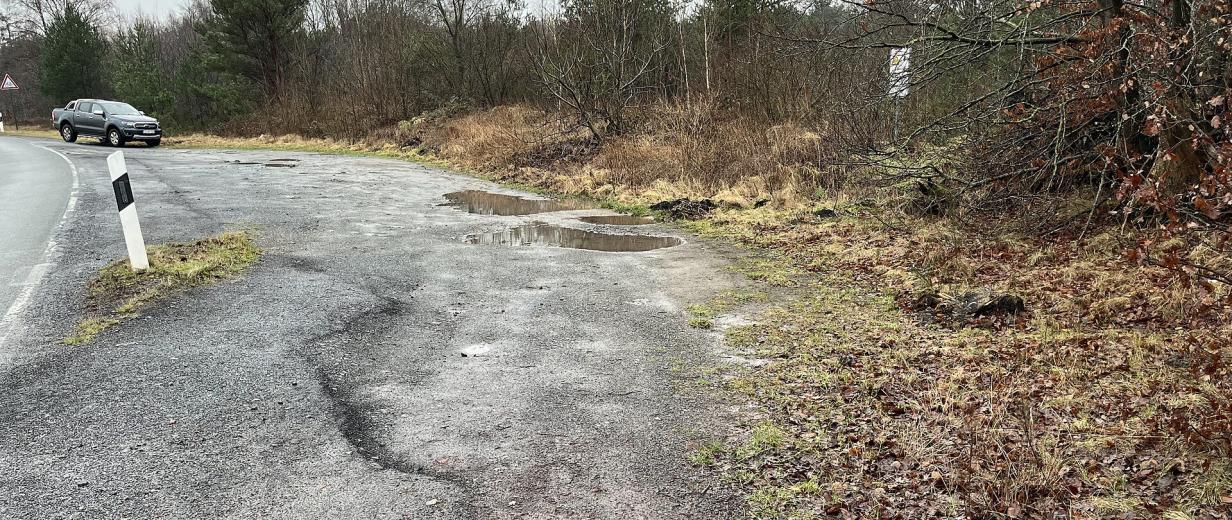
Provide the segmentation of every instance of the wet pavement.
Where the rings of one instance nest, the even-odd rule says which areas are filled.
[[[727,406],[696,390],[697,371],[723,364],[717,334],[688,327],[685,307],[736,285],[724,259],[698,240],[635,253],[552,247],[498,247],[467,244],[463,238],[542,225],[592,230],[576,219],[605,211],[546,200],[425,165],[382,159],[281,152],[125,148],[132,184],[148,242],[189,241],[232,228],[253,231],[265,255],[244,277],[176,297],[76,348],[59,344],[82,314],[88,278],[124,252],[105,158],[112,148],[39,141],[70,156],[81,174],[79,207],[55,235],[61,252],[19,317],[11,359],[0,370],[0,518],[508,518],[667,519],[740,517],[738,502],[713,475],[688,463],[687,454],[724,423]],[[459,208],[439,206],[447,194],[487,191],[500,196],[458,196]],[[651,226],[627,232],[672,238],[673,230]],[[294,169],[263,166],[294,161]]]
[[[518,216],[549,212],[583,209],[591,207],[576,201],[526,198],[519,196],[476,190],[465,190],[457,192],[449,193],[444,195],[449,205],[470,213],[487,215],[510,216]]]
[[[548,246],[611,252],[640,252],[680,245],[684,242],[676,237],[669,237],[607,233],[577,229],[536,222],[506,230],[468,236],[465,241],[470,244],[517,246]]]

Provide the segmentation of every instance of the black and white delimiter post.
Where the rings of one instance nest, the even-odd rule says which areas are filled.
[[[121,224],[132,269],[137,272],[149,268],[145,244],[141,231],[134,199],[122,150],[109,155],[107,160],[120,218]]]

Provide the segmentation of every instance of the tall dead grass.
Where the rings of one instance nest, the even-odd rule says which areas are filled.
[[[785,123],[767,127],[764,123],[724,112],[712,101],[685,104],[664,104],[642,112],[636,132],[604,139],[600,146],[589,143],[589,136],[554,115],[529,106],[504,106],[423,126],[423,144],[447,160],[497,174],[507,179],[568,193],[621,199],[626,202],[650,202],[671,197],[703,197],[744,207],[766,199],[785,206],[799,205],[819,187],[831,188],[842,182],[827,166],[837,151],[819,135],[795,123]]]

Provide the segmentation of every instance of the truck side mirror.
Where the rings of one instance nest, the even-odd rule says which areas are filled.
[[[99,115],[100,116],[104,115],[104,113],[102,109],[94,109],[92,113],[95,115]]]

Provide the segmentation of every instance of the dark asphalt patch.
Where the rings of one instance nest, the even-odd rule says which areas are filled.
[[[473,481],[461,475],[437,470],[406,460],[390,449],[388,443],[380,441],[381,425],[372,418],[373,410],[356,395],[355,383],[350,380],[346,367],[332,368],[326,352],[338,345],[364,345],[383,340],[392,324],[413,313],[410,303],[395,298],[381,297],[382,302],[373,308],[350,317],[328,333],[308,339],[304,355],[314,367],[321,390],[335,406],[332,413],[338,424],[338,428],[344,439],[355,448],[356,452],[384,469],[410,475],[420,475],[452,484],[469,496],[475,491]],[[474,504],[463,504],[469,513],[468,517],[475,517]]]
[[[567,201],[544,199],[528,199],[515,196],[475,190],[466,190],[447,194],[443,196],[450,202],[446,204],[468,212],[478,214],[504,216],[512,216],[525,215],[548,212],[587,209],[586,205],[573,201]]]
[[[532,223],[503,231],[472,235],[468,235],[465,241],[469,244],[519,246],[539,245],[610,252],[640,252],[680,245],[683,241],[679,238],[641,235],[611,234],[570,228],[541,223]]]

